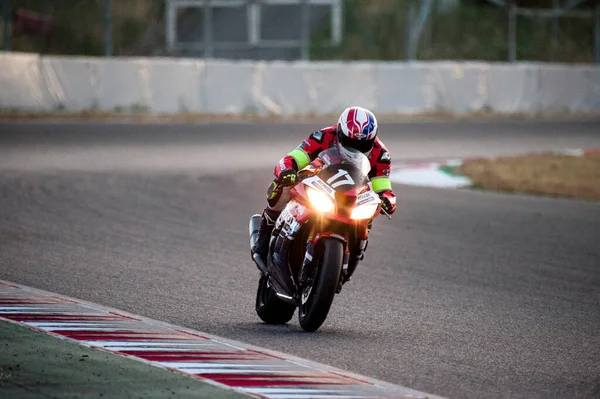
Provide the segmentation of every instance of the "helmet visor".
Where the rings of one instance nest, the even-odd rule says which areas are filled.
[[[366,154],[370,152],[373,148],[375,139],[367,140],[360,140],[352,139],[346,136],[338,129],[338,140],[341,145],[346,148],[352,148]]]

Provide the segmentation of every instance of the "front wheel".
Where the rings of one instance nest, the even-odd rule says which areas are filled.
[[[303,289],[301,303],[299,311],[299,321],[301,326],[305,331],[312,332],[317,330],[325,320],[330,309],[338,285],[343,264],[344,250],[344,245],[340,241],[330,238],[326,238],[321,241],[322,249],[320,258],[318,261],[309,283]]]
[[[296,306],[286,303],[278,298],[267,277],[261,276],[259,281],[255,307],[257,315],[267,324],[286,324],[293,316]]]

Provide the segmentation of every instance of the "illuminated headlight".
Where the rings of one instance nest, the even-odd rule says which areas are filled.
[[[335,208],[333,200],[326,194],[318,190],[307,187],[306,191],[309,199],[314,209],[320,212],[333,212]]]
[[[365,204],[355,207],[352,211],[350,218],[351,216],[351,219],[368,219],[372,218],[377,210],[378,206],[378,204]]]

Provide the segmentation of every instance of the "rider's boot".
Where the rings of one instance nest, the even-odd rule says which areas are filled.
[[[265,263],[268,254],[268,250],[270,238],[272,232],[276,221],[280,213],[280,212],[267,208],[265,208],[262,214],[261,219],[261,224],[259,229],[258,238],[255,245],[252,249],[252,253],[258,253]]]

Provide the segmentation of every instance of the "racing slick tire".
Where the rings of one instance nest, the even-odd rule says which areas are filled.
[[[299,306],[299,321],[302,328],[308,332],[314,332],[322,325],[327,316],[337,289],[343,264],[344,251],[344,247],[343,243],[336,239],[330,238],[324,238],[320,244],[322,247],[322,254],[312,274],[313,275],[311,284],[303,289],[300,308]]]

